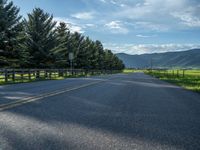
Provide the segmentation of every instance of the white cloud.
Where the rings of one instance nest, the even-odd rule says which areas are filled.
[[[100,2],[106,3],[106,0],[100,0]]]
[[[94,18],[94,13],[92,12],[82,12],[80,13],[72,14],[71,17],[78,19],[85,20],[89,20]]]
[[[115,5],[119,4],[116,2],[118,1],[113,0],[110,0],[111,3]]]
[[[147,35],[137,34],[136,37],[143,38],[147,38],[156,37],[156,35]]]
[[[145,29],[155,31],[163,31],[161,32],[165,31],[168,31],[169,29],[169,27],[163,24],[158,24],[150,22],[146,22],[144,21],[142,22],[136,22],[132,25],[136,28],[134,29]]]
[[[96,4],[101,5],[98,7],[105,11],[100,11],[96,10],[95,15],[98,16],[98,24],[100,20],[107,20],[108,22],[112,22],[112,20],[121,20],[120,24],[123,30],[121,30],[117,33],[128,33],[133,32],[137,30],[148,32],[148,31],[165,32],[177,30],[183,30],[192,28],[196,27],[200,27],[200,5],[199,0],[141,0],[98,0],[98,3],[96,3],[91,0],[90,1],[92,8]],[[78,16],[83,14],[79,13],[77,17],[80,18],[82,17]],[[85,0],[89,6],[88,1],[90,0]],[[128,22],[131,27],[127,26]],[[117,32],[112,30],[112,33]],[[119,24],[119,22],[116,23]],[[124,23],[127,22],[127,24]]]
[[[111,29],[120,29],[121,28],[120,21],[112,21],[108,23],[104,26],[106,26]]]
[[[85,24],[85,26],[90,27],[97,27],[95,26],[97,25],[93,24],[87,23],[89,24]]]
[[[112,21],[110,22],[105,24],[105,27],[109,29],[112,33],[117,33],[126,34],[130,31],[126,28],[125,28],[121,21]]]
[[[69,29],[70,29],[71,32],[77,32],[82,33],[86,32],[82,29],[85,28],[81,26],[73,22],[73,21],[66,18],[60,17],[55,17],[54,20],[55,22],[56,20],[57,24],[56,26],[58,26],[60,22],[63,22],[67,24]]]
[[[125,7],[127,5],[123,2],[127,2],[129,0],[123,0],[125,1],[119,0],[98,0],[101,2],[105,4],[109,4],[121,7]]]
[[[180,51],[192,49],[196,48],[200,48],[200,44],[137,44],[139,45],[133,44],[122,44],[108,43],[104,43],[105,48],[113,50],[114,53],[119,53],[136,54],[154,53],[170,52],[175,51]]]
[[[175,13],[171,13],[173,17],[174,16],[176,18],[180,19],[182,22],[181,23],[187,26],[192,27],[200,27],[200,18],[197,17],[192,15],[193,14],[182,12],[183,13],[179,12],[173,12]]]
[[[149,29],[160,31],[165,31],[171,29],[179,29],[180,26],[195,27],[200,27],[200,17],[199,15],[200,11],[199,7],[198,2],[194,0],[192,3],[190,0],[143,0],[142,2],[136,3],[135,1],[127,0],[123,1],[119,0],[118,3],[119,5],[123,4],[123,5],[122,9],[117,12],[114,12],[113,15],[121,19],[129,19],[129,22],[133,23],[137,22],[138,25],[138,23],[142,23],[140,27],[148,30]],[[145,24],[143,23],[146,22]]]

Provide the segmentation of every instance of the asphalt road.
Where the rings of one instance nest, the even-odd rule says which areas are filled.
[[[55,81],[48,81],[4,86],[0,86],[0,105],[15,102],[24,98],[47,94],[51,92],[65,89],[66,91],[62,93],[56,93],[23,105],[0,111],[0,150],[33,150],[31,149],[40,150],[127,150],[178,150],[200,150],[200,94],[188,91],[151,77],[142,73],[135,73],[127,75],[122,74],[100,77],[71,79]]]

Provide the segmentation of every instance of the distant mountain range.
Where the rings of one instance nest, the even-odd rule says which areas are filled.
[[[154,68],[200,68],[200,49],[192,49],[194,50],[190,50],[178,52],[174,52],[158,53],[149,54],[135,55],[130,55],[123,53],[118,53],[117,55],[124,63],[127,68],[151,68],[151,66]]]

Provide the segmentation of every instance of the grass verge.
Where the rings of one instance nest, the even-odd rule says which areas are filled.
[[[124,73],[126,74],[133,73],[136,71],[132,69],[124,69],[123,72]]]
[[[145,71],[145,73],[153,76],[160,79],[174,84],[182,87],[186,89],[191,90],[196,92],[200,92],[200,70],[170,70],[160,71],[155,70],[151,71]]]

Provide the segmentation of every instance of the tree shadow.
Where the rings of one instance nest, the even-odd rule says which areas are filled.
[[[16,128],[11,130],[11,125],[9,128],[9,121],[5,125],[7,127],[5,132],[13,132],[18,129],[24,133],[23,128],[30,128],[31,134],[38,134],[38,138],[44,141],[44,145],[49,143],[57,142],[61,145],[71,145],[67,142],[69,130],[74,128],[68,125],[78,125],[79,127],[74,130],[74,136],[80,132],[82,138],[78,139],[89,141],[89,138],[86,138],[87,133],[93,138],[99,138],[99,132],[104,133],[108,132],[112,139],[115,136],[126,139],[130,144],[140,140],[140,148],[153,149],[159,148],[162,149],[181,149],[185,150],[192,149],[200,149],[200,145],[199,141],[200,137],[200,103],[195,103],[200,98],[198,95],[192,96],[188,93],[184,93],[181,89],[176,89],[167,87],[167,91],[162,91],[159,87],[143,85],[142,80],[140,85],[136,84],[137,88],[135,88],[130,84],[100,84],[95,86],[95,88],[86,88],[78,90],[78,92],[71,92],[51,97],[12,109],[2,112],[14,115],[12,119],[16,117],[21,120],[27,120],[26,123]],[[39,136],[40,134],[36,132],[41,123],[51,127],[57,124],[61,124],[65,127],[58,129],[59,127],[48,130],[50,133],[47,132]],[[16,146],[24,141],[19,138],[12,140],[12,147]],[[67,138],[62,141],[54,138],[63,130],[64,135],[60,137]],[[71,149],[81,149],[80,147],[77,147],[78,143],[72,143],[70,144],[72,145]],[[183,95],[179,97],[172,95],[176,93],[180,93]],[[161,94],[157,97],[149,98],[153,95],[151,94]],[[87,129],[87,132],[82,133],[82,128]],[[51,135],[51,131],[51,130],[55,130],[55,134]],[[17,116],[25,117],[25,119],[18,118]],[[82,148],[85,149],[91,149],[87,146]],[[188,95],[192,99],[184,98]],[[169,96],[165,96],[169,93],[173,94]],[[7,138],[11,136],[16,133],[12,133]],[[34,124],[39,124],[35,128]],[[90,133],[94,131],[96,135]],[[48,138],[43,136],[48,134]],[[39,127],[38,132],[42,131]],[[105,133],[104,137],[108,138]],[[139,89],[143,87],[143,91]],[[34,131],[31,129],[37,129]],[[56,149],[56,144],[54,148]]]

